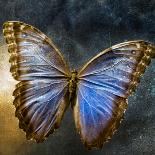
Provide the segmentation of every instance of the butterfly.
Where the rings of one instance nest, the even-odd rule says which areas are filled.
[[[34,139],[37,143],[42,142],[59,127],[64,114],[69,105],[72,107],[76,128],[86,148],[101,148],[103,144],[109,140],[118,128],[127,107],[127,101],[128,97],[135,89],[140,81],[140,78],[151,61],[151,58],[155,58],[155,47],[150,43],[140,40],[124,42],[113,46],[101,52],[89,61],[80,69],[70,71],[69,67],[58,49],[50,39],[38,29],[25,23],[16,21],[8,21],[3,24],[3,32],[8,48],[10,55],[10,60],[11,66],[10,70],[15,80],[19,81],[13,93],[15,98],[13,103],[16,108],[15,115],[19,120],[19,127],[25,131],[27,139]]]

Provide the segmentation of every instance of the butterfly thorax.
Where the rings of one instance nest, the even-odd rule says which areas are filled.
[[[77,82],[77,72],[78,71],[74,70],[71,72],[71,75],[69,81],[69,90],[70,100],[72,98],[76,90]]]

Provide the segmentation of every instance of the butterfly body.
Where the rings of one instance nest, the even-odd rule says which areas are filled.
[[[32,26],[18,21],[9,21],[3,24],[3,33],[7,43],[10,56],[11,69],[10,70],[14,78],[19,81],[13,93],[15,97],[14,104],[16,108],[16,112],[15,113],[19,120],[19,125],[26,133],[27,139],[33,139],[39,142],[44,141],[53,131],[59,127],[63,116],[69,104],[72,103],[73,114],[77,130],[80,135],[83,142],[87,148],[101,148],[103,144],[109,140],[118,128],[127,107],[127,99],[136,88],[140,80],[140,78],[151,61],[151,58],[155,58],[155,47],[150,43],[140,40],[130,41],[115,45],[101,52],[85,64],[81,69],[70,71],[68,65],[59,51],[51,40],[40,31]]]
[[[70,102],[71,101],[75,94],[78,80],[77,75],[77,71],[74,69],[71,73],[71,75],[69,79],[69,94],[70,92],[69,97]]]

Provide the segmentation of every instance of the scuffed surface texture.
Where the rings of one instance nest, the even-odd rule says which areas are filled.
[[[141,39],[155,43],[155,0],[130,0],[126,1],[122,0],[79,0],[48,0],[44,1],[38,0],[30,0],[22,1],[16,0],[12,1],[6,0],[0,0],[0,25],[7,20],[19,20],[35,26],[37,27],[50,37],[52,36],[53,40],[73,67],[77,68],[79,67],[102,50],[114,44],[129,40]],[[49,137],[43,144],[37,144],[31,141],[26,141],[25,135],[18,127],[18,122],[14,115],[15,108],[12,104],[13,99],[11,95],[14,88],[15,81],[11,78],[11,74],[9,72],[8,54],[5,47],[1,47],[0,50],[0,155],[51,155],[101,155],[106,154],[115,155],[124,155],[128,154],[139,155],[143,154],[150,155],[155,154],[155,77],[155,60],[153,60],[143,76],[140,84],[137,89],[136,93],[129,98],[129,103],[125,118],[117,132],[109,143],[105,144],[101,151],[89,151],[85,150],[80,140],[79,136],[75,131],[75,127],[70,109],[66,114],[61,127],[54,135]]]

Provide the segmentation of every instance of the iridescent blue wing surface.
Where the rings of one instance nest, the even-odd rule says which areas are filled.
[[[79,71],[76,98],[73,108],[74,115],[76,127],[81,136],[82,139],[87,148],[102,147],[103,143],[109,140],[114,133],[118,127],[125,111],[127,106],[127,98],[133,91],[136,87],[139,82],[140,77],[145,70],[154,55],[154,50],[152,45],[143,41],[129,41],[131,42],[126,42],[113,46],[109,49],[105,50],[99,54],[91,60]]]
[[[27,139],[34,139],[38,142],[42,142],[49,134],[53,132],[55,128],[58,128],[62,117],[66,108],[68,104],[68,80],[69,70],[68,66],[60,53],[49,38],[46,37],[42,32],[35,28],[27,24],[20,22],[13,21],[9,21],[4,23],[3,28],[3,33],[11,56],[10,57],[11,68],[10,70],[13,76],[16,80],[20,81],[16,86],[16,88],[13,94],[15,97],[14,104],[16,108],[16,115],[19,119],[19,125],[26,133]]]

